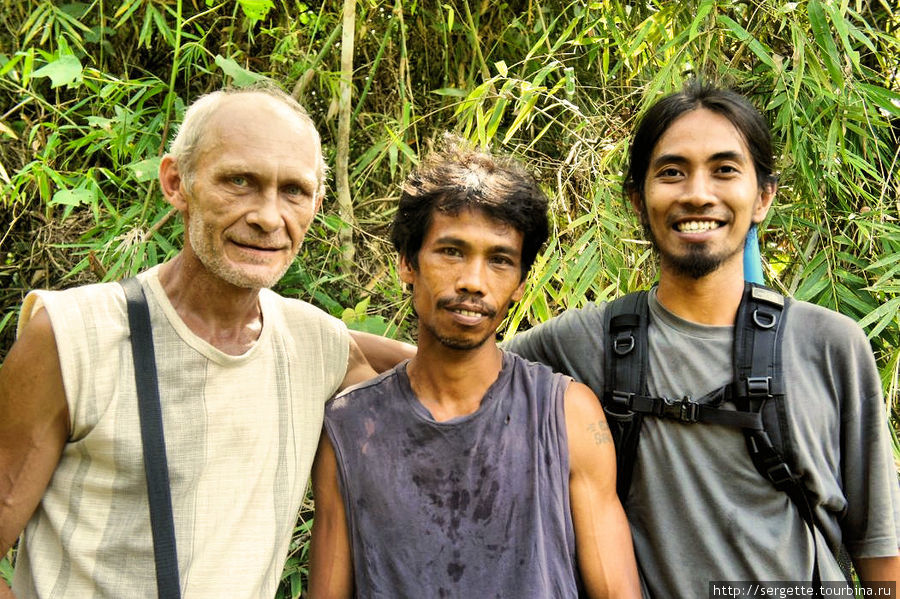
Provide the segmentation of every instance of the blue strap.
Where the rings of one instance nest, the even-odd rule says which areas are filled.
[[[148,305],[140,282],[135,277],[120,282],[125,291],[126,296],[140,420],[144,465],[147,484],[156,573],[158,595],[159,599],[180,599],[180,588],[174,526],[161,409],[158,390],[157,375]]]
[[[762,266],[757,233],[757,225],[753,224],[751,227],[746,238],[743,257],[744,271],[744,277],[745,281],[761,285],[765,284],[762,270]]]

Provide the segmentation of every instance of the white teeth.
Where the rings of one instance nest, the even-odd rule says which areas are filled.
[[[706,231],[718,228],[721,226],[718,222],[712,221],[707,221],[689,221],[678,223],[676,227],[679,232],[697,232]]]
[[[459,309],[461,310],[456,310],[454,311],[462,315],[470,317],[476,317],[481,316],[481,314],[477,312],[467,310],[463,310]]]

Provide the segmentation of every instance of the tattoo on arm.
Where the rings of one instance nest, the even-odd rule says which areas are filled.
[[[611,433],[605,421],[597,421],[599,422],[589,424],[587,428],[588,431],[592,436],[596,445],[600,446],[612,442],[613,440]]]

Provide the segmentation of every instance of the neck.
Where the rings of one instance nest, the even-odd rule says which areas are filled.
[[[733,266],[725,264],[715,271],[698,279],[675,273],[665,267],[661,268],[657,297],[661,305],[674,314],[686,320],[702,325],[733,325],[743,295],[744,283],[742,265]]]
[[[159,274],[159,279],[163,289],[179,316],[192,332],[223,352],[232,355],[239,355],[249,350],[258,338],[262,328],[262,316],[259,305],[259,289],[235,287],[209,272],[189,250],[184,250],[172,260],[162,265]]]
[[[426,407],[437,421],[443,421],[473,413],[478,409],[487,390],[497,379],[502,367],[502,353],[491,338],[480,347],[470,350],[456,350],[445,347],[435,340],[423,338],[421,328],[417,354],[409,363],[407,371],[411,387],[421,403]]]

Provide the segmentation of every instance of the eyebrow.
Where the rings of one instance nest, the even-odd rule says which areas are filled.
[[[471,244],[460,238],[449,235],[438,237],[434,242],[437,245],[447,245],[464,249],[470,248]],[[514,246],[505,244],[497,244],[487,248],[487,253],[499,253],[515,257],[521,255]]]
[[[731,160],[743,163],[746,159],[742,152],[734,151],[724,151],[715,153],[708,158],[707,162],[714,162],[724,160]],[[661,155],[652,162],[652,167],[656,168],[668,163],[683,164],[687,163],[688,159],[682,155],[669,153]]]

